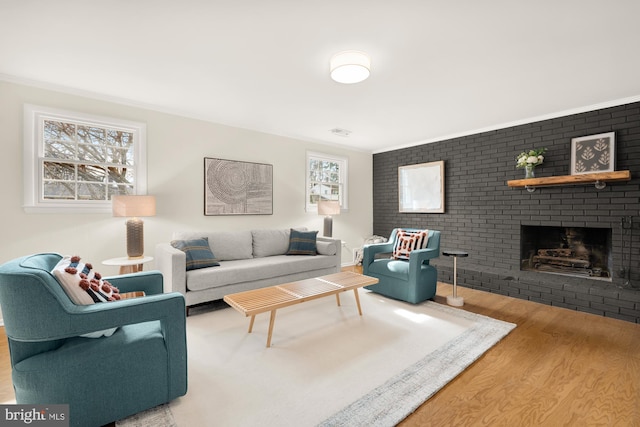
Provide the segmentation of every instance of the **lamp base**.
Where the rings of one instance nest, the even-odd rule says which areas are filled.
[[[126,220],[126,229],[127,237],[126,235],[127,253],[129,259],[133,259],[142,258],[144,253],[143,223],[141,219],[136,217]]]
[[[332,217],[330,216],[325,216],[324,221],[324,226],[323,235],[326,237],[332,237]]]

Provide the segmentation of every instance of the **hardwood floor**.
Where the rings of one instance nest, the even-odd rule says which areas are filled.
[[[4,327],[0,327],[0,404],[11,403],[15,403],[15,396],[13,390],[11,376],[10,360],[8,347],[8,343]]]
[[[499,343],[402,422],[401,426],[640,426],[640,325],[465,288],[458,287],[458,294],[465,299],[464,310],[517,324],[516,328]],[[452,293],[452,285],[439,284],[436,301],[446,305],[446,296]]]
[[[517,328],[476,362],[400,423],[401,427],[427,426],[640,426],[640,325],[460,287],[459,295],[464,297],[466,303],[461,309],[518,324]],[[7,343],[4,328],[0,328],[0,404],[14,400],[11,384]],[[447,295],[451,294],[451,285],[439,283],[436,301],[445,305]]]
[[[465,288],[459,286],[457,293],[465,299],[464,310],[517,324],[511,333],[403,421],[400,427],[452,426],[640,426],[640,325]],[[452,285],[439,283],[435,301],[446,305],[446,296],[452,294]]]

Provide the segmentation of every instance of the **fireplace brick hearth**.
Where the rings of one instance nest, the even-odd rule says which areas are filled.
[[[520,125],[392,151],[373,154],[373,233],[387,236],[394,227],[430,228],[441,230],[441,247],[445,249],[461,249],[470,254],[458,267],[458,284],[464,286],[552,305],[640,323],[640,103],[636,102],[603,109]],[[609,278],[576,277],[521,270],[520,232],[522,226],[573,227],[594,227],[610,229],[611,255]],[[616,170],[630,170],[631,181],[609,184],[602,190],[595,189],[593,185],[579,185],[538,188],[534,193],[507,187],[507,181],[522,178],[524,171],[515,168],[515,156],[525,149],[546,147],[545,163],[536,169],[536,177],[569,175],[571,138],[615,131]],[[397,167],[439,160],[445,160],[445,214],[398,213]],[[442,257],[430,262],[437,267],[440,281],[452,283],[452,266],[449,259]]]

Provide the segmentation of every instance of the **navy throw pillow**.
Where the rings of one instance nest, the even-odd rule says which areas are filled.
[[[186,256],[186,271],[192,270],[220,265],[211,250],[208,242],[208,238],[204,237],[203,238],[190,240],[174,240],[170,242],[172,246],[185,252]]]
[[[290,233],[289,247],[286,255],[317,255],[316,238],[318,231],[299,231],[291,228]]]

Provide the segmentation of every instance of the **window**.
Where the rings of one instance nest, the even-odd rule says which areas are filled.
[[[111,210],[111,195],[146,194],[145,124],[29,105],[25,105],[24,161],[25,165],[25,211],[30,212],[107,212]]]
[[[307,212],[317,212],[317,202],[320,200],[335,200],[339,201],[342,209],[347,209],[347,190],[348,162],[346,158],[312,152],[307,152],[307,159],[306,200],[306,206]]]

